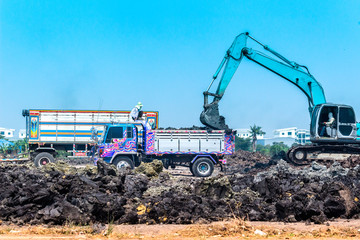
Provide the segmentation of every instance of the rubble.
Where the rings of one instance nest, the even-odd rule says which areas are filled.
[[[172,175],[168,172],[162,172],[161,160],[145,164],[136,170],[119,171],[113,166],[99,161],[97,167],[74,168],[63,161],[48,165],[40,170],[29,165],[13,164],[0,164],[0,219],[3,223],[28,224],[49,224],[62,225],[70,222],[74,224],[100,224],[174,223],[183,224],[199,222],[207,222],[235,218],[263,221],[282,221],[286,222],[303,221],[320,223],[337,218],[360,218],[360,167],[347,168],[336,162],[328,167],[315,163],[303,168],[295,167],[282,160],[272,160],[256,153],[239,152],[228,161],[228,168],[233,170],[232,174],[221,173],[209,178],[200,178]]]
[[[158,175],[162,172],[163,168],[163,166],[162,161],[158,160],[155,160],[149,163],[142,162],[139,167],[138,166],[135,170],[136,173],[144,174],[149,177],[158,177]]]

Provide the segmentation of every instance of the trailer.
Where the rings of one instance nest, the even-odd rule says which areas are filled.
[[[222,167],[226,162],[226,156],[233,154],[235,148],[234,144],[235,138],[234,132],[226,132],[223,130],[215,130],[211,131],[201,130],[156,130],[150,129],[143,123],[136,122],[134,123],[121,123],[107,126],[100,139],[98,145],[98,154],[101,159],[107,162],[115,165],[119,169],[126,167],[133,168],[138,166],[143,162],[149,162],[155,159],[161,160],[165,168],[170,167],[174,168],[177,166],[187,166],[193,175],[200,177],[206,177],[211,175],[214,169],[214,165],[219,165]]]
[[[91,139],[93,132],[97,132],[97,136],[101,136],[104,131],[106,125],[116,122],[134,122],[130,116],[130,111],[107,111],[85,110],[52,110],[30,109],[28,110],[23,110],[22,114],[26,119],[26,136],[28,140],[29,148],[30,160],[33,160],[36,166],[40,166],[54,161],[58,151],[65,151],[71,154],[71,157],[86,157],[95,143]],[[141,116],[148,122],[152,129],[158,129],[158,117],[159,115],[157,111],[144,111]]]

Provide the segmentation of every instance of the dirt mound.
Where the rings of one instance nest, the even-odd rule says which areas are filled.
[[[341,165],[346,168],[352,168],[358,165],[360,165],[360,156],[353,155],[349,157],[348,157],[346,161],[341,162]]]
[[[242,150],[238,150],[232,155],[227,157],[227,162],[226,171],[231,174],[239,172],[242,173],[246,173],[252,170],[257,169],[264,169],[272,165],[276,164],[277,161],[270,158],[258,152],[250,152]]]
[[[90,165],[94,165],[94,163],[91,157],[80,157],[76,158],[62,157],[56,157],[57,161],[62,161],[70,165],[84,165],[88,164]]]
[[[266,170],[243,171],[230,175],[219,174],[215,177],[201,178],[173,176],[167,172],[161,172],[162,167],[161,163],[145,164],[144,171],[118,171],[112,166],[100,161],[96,169],[91,168],[79,170],[73,169],[65,163],[52,164],[42,169],[33,168],[28,165],[20,165],[0,164],[0,221],[22,224],[63,224],[71,222],[77,224],[102,223],[183,223],[206,222],[233,218],[234,216],[251,220],[274,221],[309,221],[320,223],[335,218],[360,218],[360,167],[349,169],[335,163],[329,168],[315,163],[303,169],[295,168],[282,160],[273,165],[268,164],[269,159],[259,155],[259,161],[256,154],[236,152],[238,166],[254,167],[257,162],[267,164]]]
[[[192,127],[183,127],[177,128],[171,127],[161,128],[157,128],[160,130],[205,130],[209,129],[205,127],[201,127],[193,125]]]
[[[241,215],[247,214],[250,220],[274,220],[294,222],[295,221],[312,221],[318,223],[334,218],[341,217],[345,218],[358,217],[359,210],[358,198],[356,197],[359,193],[358,169],[351,170],[342,168],[339,164],[335,164],[328,169],[325,167],[314,164],[310,167],[299,170],[293,168],[284,161],[280,160],[278,165],[272,167],[266,171],[258,173],[254,177],[244,176],[242,178],[232,177],[231,181],[235,191],[240,193],[247,187],[252,191],[248,194],[242,194],[240,197],[242,204]]]
[[[162,161],[158,160],[155,160],[149,163],[141,163],[140,166],[135,169],[135,172],[140,174],[144,174],[149,177],[158,177],[158,175],[162,172],[163,168],[163,166]]]

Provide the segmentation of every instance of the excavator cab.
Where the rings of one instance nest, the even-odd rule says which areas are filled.
[[[357,125],[354,111],[352,107],[347,105],[331,104],[320,104],[315,106],[312,115],[311,120],[310,133],[311,137],[311,141],[316,143],[325,142],[329,143],[330,142],[355,142],[357,137]],[[331,118],[336,119],[331,122]]]

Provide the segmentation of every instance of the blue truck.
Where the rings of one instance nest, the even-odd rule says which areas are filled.
[[[161,160],[165,168],[171,167],[182,166],[188,167],[193,175],[199,177],[208,177],[213,173],[215,165],[223,166],[226,162],[226,156],[234,153],[234,142],[235,136],[233,132],[221,130],[205,131],[207,130],[165,130],[151,129],[145,121],[138,121],[134,123],[125,122],[107,125],[98,143],[98,154],[99,158],[109,163],[113,164],[119,169],[127,167],[132,168],[139,166],[143,162],[149,162],[155,159]]]

